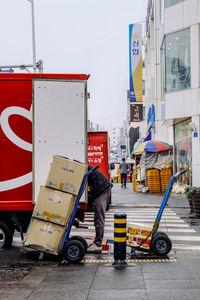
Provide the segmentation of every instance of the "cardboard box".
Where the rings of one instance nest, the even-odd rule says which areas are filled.
[[[32,218],[31,224],[28,230],[28,232],[24,245],[31,248],[44,252],[49,253],[56,255],[58,255],[63,239],[66,229],[66,227],[62,226],[52,223],[43,221],[36,218]]]
[[[67,158],[59,156],[54,156],[51,165],[50,169],[46,183],[46,186],[59,190],[75,195],[78,195],[78,193],[86,171],[86,165],[82,163],[77,161],[71,160]]]
[[[138,247],[143,241],[143,244],[139,247],[146,249],[148,249],[150,246],[152,235],[152,227],[139,224],[127,223],[127,243],[126,241],[127,246]]]
[[[35,217],[41,219],[45,221],[52,222],[61,225],[66,226],[69,222],[75,203],[77,197],[73,195],[52,189],[45,187],[41,186],[40,189],[36,204],[33,213],[33,217]]]

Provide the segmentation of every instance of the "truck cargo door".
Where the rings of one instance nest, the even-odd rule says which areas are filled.
[[[45,185],[46,180],[49,170],[53,155],[60,155],[86,163],[87,163],[87,83],[83,80],[69,81],[71,80],[49,79],[35,79],[33,82],[33,200],[36,201],[40,185]],[[86,201],[85,193],[81,200],[82,202]]]

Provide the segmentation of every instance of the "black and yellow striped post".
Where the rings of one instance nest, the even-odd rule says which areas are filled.
[[[125,262],[126,258],[126,214],[115,214],[114,217],[114,261],[113,265],[126,265],[127,263]]]

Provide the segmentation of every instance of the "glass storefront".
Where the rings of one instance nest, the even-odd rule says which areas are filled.
[[[185,0],[165,0],[165,8],[169,7],[173,5],[184,1]]]
[[[167,35],[165,39],[165,68],[163,65],[163,69],[165,69],[165,92],[167,93],[181,90],[186,89],[191,87],[191,77],[190,54],[190,29],[186,29],[172,34]]]
[[[179,177],[179,181],[185,184],[192,185],[192,136],[191,131],[189,128],[189,124],[191,121],[191,119],[187,119],[187,120],[177,124],[174,127],[174,158],[175,172],[178,172],[184,169],[188,171]]]

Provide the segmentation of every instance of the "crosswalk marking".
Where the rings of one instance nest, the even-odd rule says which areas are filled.
[[[195,250],[200,251],[200,237],[195,230],[186,223],[174,212],[169,208],[165,208],[159,227],[159,231],[166,232],[172,241],[173,245],[173,249],[182,250],[184,251],[189,250]],[[104,240],[113,239],[114,231],[114,215],[116,212],[125,213],[127,214],[127,222],[142,224],[149,226],[153,226],[154,221],[156,217],[158,210],[154,207],[149,208],[135,208],[131,209],[125,208],[122,210],[111,208],[106,214]],[[86,212],[85,221],[83,225],[88,228],[76,228],[72,227],[71,235],[79,235],[84,237],[92,242],[95,234],[95,230],[93,222],[94,216],[94,212]],[[14,236],[14,244],[22,245],[21,237],[17,236]]]
[[[179,224],[169,224],[168,222],[167,226],[169,228],[183,228],[185,231],[185,227],[187,229],[191,227],[187,224],[181,224],[183,223]],[[113,221],[112,223],[106,222],[105,224],[105,228],[114,228]],[[94,228],[93,223],[94,222],[89,222],[85,221],[84,224],[84,226],[89,227],[87,226],[92,226],[90,227]],[[154,225],[153,224],[153,222],[148,222],[150,223],[146,223],[145,225],[150,226]],[[160,228],[164,227],[165,228],[166,226],[163,225],[163,223],[160,223],[159,229]],[[133,223],[138,223],[139,225],[139,222],[135,222]],[[87,230],[87,228],[84,229]],[[144,224],[144,220],[143,223]],[[195,233],[195,230],[194,231]]]
[[[151,220],[149,219],[141,219],[143,218],[135,220],[133,219],[127,219],[127,223],[130,222],[130,223],[145,224],[153,225],[155,219]],[[161,220],[160,224],[175,224],[180,225],[185,224],[184,221],[180,220],[182,221],[177,220],[173,221],[174,220],[170,220],[166,219],[168,220]],[[106,220],[105,224],[108,225],[113,226],[111,225],[115,222],[111,220],[111,221]],[[93,224],[93,220],[88,220],[90,221],[86,221],[90,224]],[[84,225],[88,224],[86,222],[85,221]],[[187,228],[189,226],[188,224]]]
[[[196,236],[196,231],[193,229],[186,223],[174,212],[169,208],[165,208],[160,224],[159,229],[161,231],[166,232],[172,241],[174,249],[187,250],[200,250],[200,236]],[[127,213],[127,222],[142,224],[149,226],[152,226],[156,217],[158,209],[152,208],[137,208],[129,210],[130,209],[117,210],[121,213]],[[104,239],[113,239],[114,225],[114,215],[118,211],[113,208],[106,213],[105,230]],[[93,223],[93,219],[94,213],[89,211],[86,215],[84,226],[88,226],[88,229],[77,229],[77,234],[84,235],[88,237],[89,239],[93,239],[95,232]],[[192,245],[187,243],[189,242],[193,242]]]
[[[191,245],[177,244],[173,244],[173,248],[175,249],[184,250],[199,250],[200,252],[200,244],[199,246],[197,245]]]
[[[155,218],[144,218],[146,219],[141,218],[137,217],[139,218],[127,218],[127,222],[137,223],[141,221],[142,222],[144,223],[145,221],[145,223],[150,222],[152,222],[153,225]],[[184,223],[184,221],[182,220],[174,219],[172,220],[167,218],[167,222],[170,223]],[[112,218],[111,220],[106,219],[106,223],[111,223],[113,222]],[[86,220],[89,222],[92,222],[93,220],[94,219],[90,218]],[[161,223],[165,222],[164,218],[163,220],[162,218]]]
[[[144,211],[144,212],[141,210],[137,210],[130,212],[132,211],[128,211],[120,210],[119,212],[115,211],[111,212],[110,209],[108,213],[107,211],[106,214],[107,216],[111,215],[111,216],[116,213],[127,213],[129,215],[137,215],[138,213],[143,215],[147,214],[145,215],[149,215],[149,213],[157,215],[158,210],[152,211],[153,210]],[[164,212],[163,215],[169,215],[176,216],[176,213],[172,212]],[[89,215],[93,215],[93,213],[91,212],[87,212],[88,217]]]
[[[168,230],[166,230],[166,227],[160,225],[159,228],[160,231],[171,232],[178,232],[183,233],[183,229],[177,228],[172,228],[174,227],[170,228],[168,226]],[[88,231],[94,230],[94,225],[88,225],[87,228],[82,229],[81,227],[81,229],[83,232]],[[188,228],[184,228],[184,233],[193,233],[197,232],[193,229]],[[109,231],[114,232],[114,226],[105,226],[105,231]]]
[[[171,235],[170,238],[175,241],[177,240],[184,241],[200,241],[200,236],[190,236],[192,235],[188,236],[175,236]]]
[[[151,220],[155,220],[155,216],[148,216],[141,218],[143,217],[136,215],[138,216],[132,216],[128,215],[127,218],[127,219],[131,219],[135,220],[140,219],[145,220],[143,219],[147,220],[145,219]],[[177,216],[162,216],[162,219],[168,218],[166,219],[170,220],[168,219],[173,220],[177,220]],[[113,216],[106,216],[106,220],[109,221],[109,220],[113,220]],[[91,220],[91,221],[93,220],[93,216],[89,216],[88,218],[87,216],[87,220]],[[181,221],[184,223],[184,222],[182,219]],[[179,219],[178,221],[180,221]]]
[[[17,236],[15,236],[14,239],[15,242],[21,242],[21,237]]]

